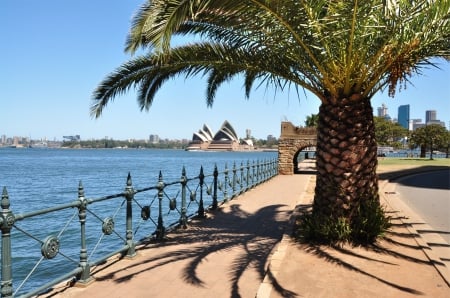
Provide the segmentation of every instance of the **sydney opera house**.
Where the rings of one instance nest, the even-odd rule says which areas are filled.
[[[249,151],[254,149],[252,140],[247,135],[247,138],[240,141],[234,129],[228,121],[224,121],[221,127],[215,135],[208,125],[204,124],[202,129],[197,132],[193,133],[192,141],[189,144],[186,150],[191,151],[201,150],[220,151]]]

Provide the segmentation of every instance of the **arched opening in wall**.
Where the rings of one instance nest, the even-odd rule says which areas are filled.
[[[307,172],[308,173],[315,172],[315,156],[316,152],[314,147],[302,147],[298,149],[298,151],[294,154],[293,159],[293,165],[294,169],[293,170],[294,174],[299,174]]]

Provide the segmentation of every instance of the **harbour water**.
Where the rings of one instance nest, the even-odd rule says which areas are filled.
[[[133,188],[138,189],[156,185],[160,171],[165,182],[172,182],[180,179],[184,166],[187,178],[198,176],[202,165],[205,175],[212,174],[215,165],[221,173],[226,167],[231,170],[233,165],[240,166],[249,162],[276,159],[278,152],[190,152],[178,150],[106,149],[36,149],[28,148],[22,149],[0,148],[0,186],[6,187],[10,201],[10,208],[14,214],[21,214],[72,202],[78,198],[78,187],[80,180],[84,188],[86,198],[94,198],[122,192],[126,186],[127,174],[131,173]],[[28,234],[27,237],[13,229],[12,234],[13,284],[14,288],[21,288],[19,294],[37,286],[49,276],[73,269],[62,265],[67,263],[67,259],[75,261],[72,267],[76,267],[80,247],[78,243],[65,242],[71,233],[80,233],[76,229],[72,231],[64,226],[70,216],[78,220],[75,209],[72,213],[57,213],[41,217],[32,221],[17,223],[18,227]],[[41,239],[50,233],[61,234],[61,251],[67,254],[51,260],[47,260],[48,264],[43,266],[40,259]],[[33,272],[33,277],[23,285],[19,284],[34,267],[45,267],[37,273]],[[108,245],[108,241],[102,241],[99,248],[90,247],[90,251],[95,249],[100,254]],[[100,205],[98,212],[105,210],[111,212],[106,205]],[[99,236],[87,234],[87,238],[94,238]]]

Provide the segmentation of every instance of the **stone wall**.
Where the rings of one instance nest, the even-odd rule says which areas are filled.
[[[281,134],[279,142],[278,151],[278,166],[280,175],[290,175],[294,174],[294,169],[297,169],[297,164],[294,164],[294,159],[296,160],[298,153],[302,150],[307,147],[311,147],[316,146],[317,140],[317,133],[316,128],[304,127],[295,127],[292,123],[288,122],[281,122]]]

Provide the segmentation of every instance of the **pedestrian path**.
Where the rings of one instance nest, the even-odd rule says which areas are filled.
[[[221,206],[219,210],[209,213],[207,219],[191,222],[188,229],[180,229],[170,233],[165,241],[150,243],[138,248],[138,256],[132,259],[113,260],[93,269],[95,281],[86,287],[69,287],[62,285],[43,297],[105,297],[109,298],[130,297],[255,297],[267,271],[268,263],[275,248],[291,225],[289,221],[293,210],[308,185],[311,175],[293,175],[291,176],[277,176]]]
[[[420,297],[450,298],[450,288],[444,277],[449,268],[438,258],[430,257],[429,249],[407,220],[410,216],[402,210],[395,197],[388,196],[393,186],[387,181],[380,181],[381,202],[392,219],[393,227],[384,238],[371,247],[335,246],[318,246],[294,241],[291,236],[296,212],[311,205],[314,192],[315,176],[308,174],[286,176],[277,176],[221,206],[219,210],[209,213],[207,219],[192,221],[187,229],[180,229],[170,233],[165,241],[148,243],[137,249],[138,255],[132,259],[114,259],[93,269],[95,281],[86,287],[61,285],[42,297],[97,297],[101,298],[136,297],[206,297],[210,298],[237,297],[277,298],[282,297],[330,297],[334,298],[355,297]]]

